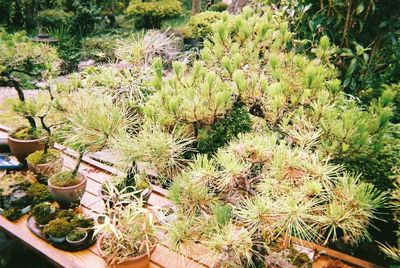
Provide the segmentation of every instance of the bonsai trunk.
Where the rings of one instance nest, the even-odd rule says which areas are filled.
[[[72,173],[75,177],[77,175],[79,168],[80,165],[83,157],[83,152],[79,152],[79,157],[78,155],[77,163]]]
[[[191,14],[194,15],[198,13],[199,13],[200,9],[200,0],[192,0],[192,9]]]
[[[47,126],[44,119],[45,119],[45,116],[41,116],[40,118],[39,116],[41,124],[43,128],[44,129],[45,129],[48,134],[48,137],[45,143],[44,152],[44,154],[47,154],[48,152],[48,150],[50,146],[50,142],[51,130],[49,126]]]
[[[17,92],[19,99],[22,103],[25,103],[25,96],[23,91],[21,88],[20,84],[20,80],[9,74],[4,75],[8,78],[14,88]],[[36,129],[36,123],[33,117],[31,116],[26,116],[25,118],[27,119],[32,129]]]

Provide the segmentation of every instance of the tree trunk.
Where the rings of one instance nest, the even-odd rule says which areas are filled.
[[[247,0],[232,0],[228,8],[228,12],[232,14],[238,14],[242,9],[249,1]]]
[[[191,14],[194,15],[200,12],[200,0],[192,0],[192,9]]]

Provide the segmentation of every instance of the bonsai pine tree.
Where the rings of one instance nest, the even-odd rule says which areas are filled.
[[[113,103],[111,96],[105,95],[101,95],[95,92],[90,93],[83,91],[76,91],[71,93],[68,100],[73,100],[68,102],[68,106],[65,106],[64,116],[67,123],[63,127],[60,131],[60,137],[64,144],[79,152],[76,165],[73,171],[69,172],[69,176],[65,176],[61,181],[66,181],[66,177],[74,179],[77,175],[84,154],[100,150],[108,145],[110,139],[121,134],[126,132],[131,123],[124,109]]]
[[[28,120],[30,127],[29,132],[34,134],[38,127],[36,120],[41,120],[40,117],[44,117],[42,113],[44,106],[33,101],[26,100],[22,87],[22,78],[26,79],[28,84],[32,85],[33,80],[44,79],[48,79],[58,73],[58,67],[59,59],[57,55],[56,49],[44,44],[35,43],[30,41],[23,32],[11,34],[7,33],[2,27],[0,30],[0,49],[2,52],[0,56],[0,83],[14,88],[18,94],[19,99],[19,103],[14,105],[16,112]]]

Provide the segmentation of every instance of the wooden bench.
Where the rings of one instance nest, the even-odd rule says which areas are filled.
[[[107,266],[103,259],[99,256],[95,244],[87,249],[76,252],[69,252],[60,250],[34,235],[28,228],[26,224],[28,215],[25,215],[15,222],[8,221],[5,217],[0,216],[0,228],[11,236],[38,253],[55,265],[60,267],[85,268],[89,267],[94,268]],[[85,156],[78,171],[87,176],[88,179],[86,191],[81,202],[83,211],[88,214],[94,214],[101,213],[104,209],[104,202],[97,196],[102,183],[117,171],[110,167],[95,161]],[[150,268],[163,267],[171,267],[175,268],[184,267],[206,267],[204,264],[171,251],[160,241],[151,257]],[[165,198],[166,192],[165,190],[155,186],[149,201],[150,206],[163,206],[171,203]],[[74,169],[76,153],[73,151],[60,145],[55,147],[63,152],[64,164],[64,169]],[[6,138],[8,129],[0,125],[0,138]]]

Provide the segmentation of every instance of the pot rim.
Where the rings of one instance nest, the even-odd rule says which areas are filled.
[[[84,175],[80,173],[79,173],[76,175],[82,178],[82,179],[80,183],[72,186],[63,187],[55,186],[52,184],[51,183],[51,179],[58,174],[55,174],[48,179],[48,186],[50,186],[52,188],[61,190],[62,189],[70,189],[79,188],[77,187],[81,186],[87,182],[87,177]]]
[[[135,261],[139,259],[143,258],[146,256],[148,256],[150,260],[150,257],[155,250],[157,246],[157,243],[151,247],[149,252],[133,257],[130,257],[126,258],[121,262],[119,262],[119,263],[131,261]],[[100,245],[102,241],[103,240],[105,235],[103,234],[98,237],[96,245],[97,250],[100,256],[103,257],[104,255]]]
[[[40,167],[53,164],[57,164],[59,162],[63,161],[63,158],[60,152],[60,155],[55,161],[46,163],[32,165],[34,164],[30,163],[28,159],[27,160],[28,164],[35,167]]]
[[[13,131],[9,131],[8,134],[8,139],[14,141],[14,142],[27,143],[40,141],[48,139],[47,138],[47,136],[45,136],[41,138],[29,140],[22,140],[14,138],[10,135],[14,134],[17,131],[15,130]]]

